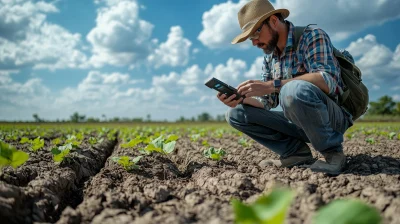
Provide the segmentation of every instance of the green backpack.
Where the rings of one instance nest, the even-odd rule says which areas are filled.
[[[353,115],[353,121],[354,121],[364,114],[367,111],[369,102],[369,96],[367,87],[362,83],[361,74],[362,76],[360,69],[353,63],[351,59],[347,58],[342,52],[333,47],[334,52],[333,52],[340,65],[341,73],[341,77],[344,84],[343,93],[339,98],[339,105],[345,108],[349,112]],[[307,27],[295,27],[294,35],[295,37],[294,43],[294,47],[296,50],[300,38]]]

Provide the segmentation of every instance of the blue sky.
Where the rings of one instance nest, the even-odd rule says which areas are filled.
[[[181,116],[189,118],[205,112],[215,115],[224,113],[228,108],[217,100],[213,91],[204,86],[204,81],[211,76],[220,78],[234,86],[248,79],[259,79],[262,52],[251,46],[249,42],[233,46],[229,43],[240,31],[237,21],[237,12],[246,0],[237,1],[195,0],[190,1],[176,0],[165,1],[145,0],[64,0],[48,1],[12,0],[0,2],[0,108],[0,120],[31,120],[34,113],[46,119],[67,119],[74,111],[93,117],[141,117],[151,114],[152,119],[173,121]],[[320,0],[277,0],[272,2],[276,8],[288,8],[292,14],[287,19],[297,25],[316,23],[328,33],[337,48],[345,48],[352,53],[363,73],[363,78],[370,91],[370,99],[373,101],[386,94],[400,102],[400,42],[397,34],[400,27],[400,5],[397,0],[364,0],[342,1]]]

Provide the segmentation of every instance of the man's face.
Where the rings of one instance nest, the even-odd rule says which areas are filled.
[[[258,38],[255,38],[251,39],[253,46],[257,46],[258,48],[262,49],[265,54],[269,54],[273,53],[277,46],[277,45],[279,38],[279,33],[267,25],[265,23],[260,31]]]

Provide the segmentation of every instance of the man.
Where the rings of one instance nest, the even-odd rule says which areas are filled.
[[[227,111],[226,118],[229,124],[279,155],[279,160],[266,159],[260,162],[261,167],[272,165],[280,167],[291,167],[306,164],[310,164],[315,161],[309,148],[306,143],[310,142],[316,150],[322,154],[325,160],[318,160],[309,167],[314,171],[335,174],[340,174],[346,164],[346,158],[343,152],[343,134],[353,124],[351,114],[337,104],[339,95],[344,91],[338,62],[333,54],[333,47],[329,37],[323,30],[307,27],[300,38],[297,49],[294,49],[294,26],[291,22],[283,20],[290,15],[287,9],[275,9],[268,0],[252,0],[242,7],[238,14],[238,18],[242,33],[231,42],[235,44],[250,39],[253,45],[263,50],[265,54],[263,67],[262,80],[249,80],[242,83],[238,86],[238,93],[247,97],[244,99],[234,100],[235,94],[228,98],[222,93],[216,96],[225,104],[231,108]],[[284,111],[270,111],[270,109],[278,106],[279,103]]]

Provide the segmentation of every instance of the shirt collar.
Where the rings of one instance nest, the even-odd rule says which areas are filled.
[[[289,25],[289,29],[288,33],[287,40],[285,48],[283,52],[283,55],[287,53],[286,52],[290,51],[293,47],[294,35],[294,26],[291,22],[286,20],[286,24]],[[277,56],[277,51],[275,50],[273,54],[275,56]]]

